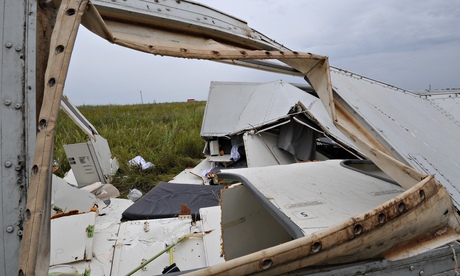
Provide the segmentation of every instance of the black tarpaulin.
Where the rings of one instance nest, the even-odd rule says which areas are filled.
[[[133,220],[167,218],[175,217],[180,214],[181,204],[185,204],[191,209],[191,213],[194,220],[199,220],[199,208],[215,206],[219,205],[220,191],[224,186],[205,185],[183,184],[161,182],[122,213],[122,219]]]

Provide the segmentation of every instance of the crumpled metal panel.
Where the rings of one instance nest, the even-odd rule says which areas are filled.
[[[435,100],[354,74],[331,68],[331,79],[336,97],[354,112],[351,112],[358,121],[381,142],[384,147],[400,161],[428,174],[434,174],[436,179],[445,187],[452,197],[456,206],[460,208],[460,185],[457,180],[460,179],[460,147],[456,146],[460,135],[460,124],[457,116],[452,114]],[[443,101],[458,105],[460,97],[445,97]]]
[[[204,117],[201,132],[202,137],[224,136],[241,132],[281,120],[287,120],[289,111],[297,104],[318,124],[327,135],[350,147],[353,146],[352,142],[336,128],[326,110],[322,104],[321,100],[290,84],[283,81],[274,81],[276,82],[262,83],[222,82],[212,82],[209,93]]]
[[[311,102],[312,96],[305,92],[289,84],[281,81],[266,83],[248,83],[226,82],[212,82],[206,106],[205,114],[200,135],[204,137],[222,136],[236,133],[262,126],[288,117],[289,110],[300,100],[304,102]]]
[[[392,182],[385,181],[341,165],[342,160],[328,160],[330,161],[300,163],[287,166],[275,166],[259,168],[226,170],[225,173],[242,175],[280,210],[294,222],[307,235],[341,222],[345,218],[353,217],[370,210],[404,192],[401,187]]]

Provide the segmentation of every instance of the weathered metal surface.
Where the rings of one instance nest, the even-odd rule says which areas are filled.
[[[272,50],[277,49],[285,51],[290,50],[280,44],[260,33],[252,29],[242,20],[201,4],[189,1],[182,1],[168,0],[159,2],[154,0],[148,2],[139,0],[124,2],[105,0],[96,0],[91,2],[107,25],[112,25],[112,22],[119,24],[123,22],[129,22],[124,28],[135,30],[135,25],[148,25],[152,29],[175,29],[181,33],[188,34],[199,37],[207,37],[223,41],[233,41],[237,45],[241,45],[251,49],[265,49]],[[113,29],[109,28],[105,30],[100,28],[100,22],[94,16],[89,17],[85,16],[82,22],[88,28],[104,38],[118,40],[121,33],[117,34]],[[168,40],[164,37],[159,37],[160,40]],[[110,32],[115,35],[106,34]],[[193,24],[193,28],[189,27]]]
[[[212,81],[208,97],[200,136],[205,137],[217,137],[239,133],[256,128],[260,128],[265,125],[276,123],[278,121],[286,122],[289,118],[289,113],[294,114],[304,112],[320,127],[317,131],[323,133],[327,136],[331,137],[346,148],[350,148],[354,147],[353,143],[335,127],[320,99],[309,94],[291,84],[281,81],[266,83],[213,82]],[[355,146],[354,151],[360,151]],[[298,105],[297,110],[294,109]]]
[[[334,266],[326,268],[313,268],[301,269],[290,274],[291,275],[314,275],[318,276],[341,275],[369,275],[373,276],[384,275],[392,275],[396,276],[405,275],[458,275],[458,260],[460,260],[460,246],[457,242],[453,244],[436,249],[410,258],[393,261],[384,260],[350,264],[344,265]]]
[[[213,206],[215,207],[200,208],[200,215],[202,223],[203,240],[206,259],[206,266],[211,266],[225,261],[222,254],[221,249],[221,210],[220,206]]]
[[[153,54],[184,58],[204,59],[220,61],[230,60],[277,59],[305,75],[314,89],[327,96],[321,98],[329,114],[335,121],[335,110],[332,104],[332,90],[330,84],[328,57],[307,53],[294,52],[270,39],[247,27],[245,23],[232,17],[205,7],[186,1],[166,2],[170,7],[164,9],[168,12],[177,12],[176,16],[166,15],[158,15],[158,11],[163,11],[160,6],[154,11],[142,1],[133,1],[129,3],[123,3],[123,8],[108,1],[94,1],[96,9],[91,9],[83,21],[88,28],[111,42],[140,51]],[[228,28],[214,27],[216,21],[206,24],[207,16],[214,16],[226,26],[230,22],[232,26]],[[176,4],[187,7],[176,10]],[[240,28],[244,30],[242,36],[239,32]],[[203,13],[206,19],[202,20]],[[286,73],[291,74],[288,69]],[[186,31],[183,26],[187,26]],[[190,28],[193,24],[194,28]]]
[[[275,166],[259,168],[227,170],[223,171],[229,175],[236,174],[243,176],[259,191],[274,204],[277,208],[294,222],[307,236],[319,230],[327,228],[339,223],[345,218],[352,217],[373,209],[400,194],[404,191],[400,186],[347,168],[341,165],[341,160],[323,161],[294,164],[287,166]]]
[[[0,275],[17,275],[19,252],[23,230],[23,217],[26,201],[29,165],[33,154],[35,131],[35,91],[36,87],[35,78],[35,56],[36,1],[3,1],[0,5],[0,100],[0,177],[1,181],[0,188]]]
[[[57,120],[63,89],[73,47],[82,14],[86,6],[87,0],[79,1],[72,1],[62,1],[60,9],[52,35],[49,58],[45,78],[46,85],[42,108],[40,111],[38,132],[36,140],[33,166],[31,166],[31,173],[25,215],[24,232],[19,259],[19,275],[45,274],[48,270],[49,265],[50,235],[50,225],[49,221],[51,192],[51,163],[53,151],[54,135],[54,130]]]
[[[460,137],[460,120],[459,112],[453,107],[460,106],[460,98],[455,93],[434,99],[432,97],[422,96],[346,72],[332,69],[331,74],[334,86],[335,95],[346,108],[352,110],[351,114],[361,123],[362,128],[367,130],[388,152],[401,162],[428,174],[433,174],[439,182],[443,184],[451,195],[457,207],[460,207],[460,186],[456,180],[460,178],[460,163],[457,158],[460,154],[460,147],[456,146],[458,137]]]
[[[443,188],[430,179],[418,184],[426,176],[394,158],[405,155],[386,147],[389,143],[381,138],[394,131],[385,129],[382,136],[375,135],[366,120],[351,115],[354,111],[350,102],[333,96],[328,61],[324,56],[294,52],[247,27],[245,22],[206,7],[185,1],[146,2],[142,1],[96,1],[88,6],[84,20],[91,30],[114,43],[152,54],[223,61],[261,59],[278,59],[295,69],[280,68],[276,69],[291,73],[296,70],[302,72],[318,93],[332,121],[372,159],[408,191],[375,209],[307,237],[207,269],[207,273],[221,273],[244,274],[266,272],[278,274],[315,264],[358,260],[374,257],[400,258],[419,253],[457,238],[458,222],[449,197]],[[19,179],[27,186],[27,175],[20,172],[31,172],[31,183],[27,200],[25,231],[21,247],[19,275],[44,274],[47,269],[49,254],[49,231],[50,169],[54,128],[70,55],[78,27],[86,2],[64,0],[62,6],[74,9],[61,9],[55,24],[53,16],[54,7],[43,5],[38,8],[42,25],[38,28],[40,40],[33,43],[36,1],[24,3],[7,3],[0,7],[0,15],[5,23],[2,32],[2,45],[1,97],[6,96],[2,110],[2,220],[11,219],[4,203],[13,201],[13,221],[20,221],[23,201],[10,170],[16,169]],[[413,166],[429,173],[435,173],[457,200],[456,185],[450,185],[459,175],[449,173],[459,170],[455,159],[448,155],[452,167],[444,166],[443,161],[436,163],[443,155],[438,153],[433,164],[430,152],[410,152]],[[34,163],[29,161],[34,143],[32,131],[35,127],[34,107],[28,106],[33,98],[27,91],[37,92],[37,103],[41,103],[42,88],[34,87],[35,51],[42,53],[48,49],[51,26],[55,26],[50,48],[50,57],[47,65],[43,54],[38,57],[37,83],[45,89],[42,109],[38,118],[39,126]],[[16,275],[17,251],[6,257],[6,245],[0,255],[7,274]],[[5,244],[11,242],[14,249],[19,240],[7,239],[16,229],[16,225],[1,225],[7,228],[1,237]],[[451,116],[438,105],[434,104],[442,116],[458,127],[458,115]],[[19,111],[22,126],[14,125],[16,121],[6,122],[12,110]],[[12,125],[14,140],[4,138]],[[389,118],[393,117],[383,108],[378,107],[379,112]],[[17,144],[23,136],[26,143]],[[47,71],[46,77],[41,73],[44,67]],[[362,242],[369,246],[363,251]],[[347,88],[345,92],[359,92]],[[398,116],[398,124],[405,125]],[[438,150],[437,145],[429,145],[433,149]],[[7,263],[3,260],[12,260],[13,264]],[[13,36],[16,41],[8,41]]]
[[[56,265],[91,259],[93,252],[93,242],[94,234],[89,235],[89,229],[95,225],[95,221],[97,216],[97,212],[89,212],[55,218],[51,220],[51,232],[52,234],[50,242],[50,265]]]
[[[120,231],[112,238],[116,240],[111,273],[114,275],[125,275],[132,270],[161,251],[174,242],[197,231],[201,231],[200,220],[196,225],[192,222],[191,217],[186,218],[178,218],[151,220],[139,220],[126,222],[120,225]],[[173,263],[176,263],[180,270],[188,270],[193,268],[206,266],[206,259],[204,251],[203,239],[202,235],[197,235],[186,239],[178,244],[170,251],[161,255],[136,273],[136,275],[157,275],[161,274],[162,270]]]
[[[264,133],[253,134],[246,133],[243,135],[244,147],[246,155],[247,165],[249,168],[254,167],[261,167],[265,166],[287,164],[291,164],[296,162],[294,156],[283,150],[277,147],[278,136],[270,133],[266,133],[262,132]]]
[[[89,137],[95,139],[94,135],[98,134],[98,132],[95,127],[91,124],[77,108],[73,103],[71,103],[67,96],[63,95],[61,101],[61,108],[78,127]]]
[[[225,263],[191,273],[188,275],[227,275],[231,274],[246,275],[252,274],[269,275],[277,275],[290,272],[311,266],[330,265],[375,258],[390,258],[394,260],[419,254],[458,239],[459,224],[458,216],[450,198],[443,186],[435,182],[433,177],[428,177],[402,194],[383,204],[363,214],[347,219],[340,223],[302,238],[298,239],[229,261]]]

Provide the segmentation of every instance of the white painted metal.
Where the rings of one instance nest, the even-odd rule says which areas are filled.
[[[400,186],[351,170],[340,165],[341,160],[328,160],[330,161],[311,162],[286,165],[247,169],[225,170],[226,173],[240,175],[244,177],[282,212],[301,228],[306,235],[321,229],[329,227],[342,221],[346,218],[352,217],[370,210],[400,194],[404,191]]]
[[[62,96],[61,104],[61,108],[78,127],[89,137],[95,139],[94,134],[98,134],[97,130],[96,129],[84,116],[72,102],[68,99],[66,95]]]
[[[1,181],[0,188],[0,275],[17,275],[19,251],[23,229],[23,216],[26,204],[27,188],[29,180],[29,173],[34,150],[36,125],[36,101],[35,97],[36,81],[36,71],[35,67],[36,55],[36,11],[37,1],[1,1],[0,8],[0,100],[0,177]]]
[[[89,226],[94,226],[97,215],[96,211],[87,213],[79,214],[51,219],[50,264],[51,266],[85,260],[89,260],[92,258],[93,242],[93,236],[88,236]]]
[[[225,260],[222,255],[221,223],[221,210],[220,206],[213,206],[215,207],[200,208],[200,214],[203,234],[204,250],[205,248],[206,265],[209,266],[224,262]]]
[[[293,155],[279,148],[277,144],[278,142],[278,135],[266,132],[261,133],[257,134],[245,132],[243,136],[245,150],[246,156],[247,164],[249,168],[254,167],[259,167],[275,165],[288,164],[295,163],[296,161]]]
[[[307,93],[293,86],[281,81],[266,83],[242,83],[212,82],[209,93],[200,136],[205,137],[220,136],[237,133],[242,131],[274,122],[287,116],[290,109],[301,99],[306,99]],[[225,103],[225,107],[221,106]]]
[[[246,22],[240,19],[199,3],[184,0],[180,1],[173,0],[153,1],[149,1],[147,6],[143,0],[124,1],[98,0],[91,1],[101,14],[109,13],[113,15],[116,14],[115,18],[124,18],[132,22],[147,22],[151,25],[181,27],[188,30],[192,25],[195,31],[200,32],[204,36],[220,38],[223,40],[236,41],[240,44],[250,45],[257,48],[262,47],[273,49],[288,50],[287,48],[253,29],[249,27]],[[84,19],[83,24],[88,26],[100,36],[106,37],[106,34],[96,29],[92,29],[90,25]]]
[[[460,125],[458,112],[454,115],[433,100],[394,87],[361,77],[361,76],[334,69],[330,71],[335,92],[342,98],[349,108],[353,109],[355,117],[382,142],[384,146],[402,162],[407,164],[428,174],[434,174],[437,180],[443,184],[451,195],[457,207],[460,207],[460,186],[457,181],[460,177],[460,163],[457,158],[460,154],[460,147],[457,146],[460,135]],[[447,97],[442,100],[448,102],[455,106],[460,102],[460,97]]]
[[[192,218],[174,218],[170,219],[146,220],[131,221],[127,222],[121,224],[120,229],[116,237],[117,238],[113,260],[112,275],[125,275],[144,262],[157,254],[163,250],[169,245],[186,235],[192,234],[196,230],[202,230],[192,225]],[[176,263],[180,270],[187,270],[193,268],[206,266],[206,261],[202,237],[191,237],[176,245],[173,250],[162,255],[150,263],[143,269],[138,271],[136,275],[152,275],[161,274],[164,268],[170,265],[172,256],[172,262]]]
[[[99,135],[95,134],[85,143],[78,143],[76,144],[64,145],[65,152],[72,169],[75,178],[79,186],[82,187],[96,182],[109,183],[110,181],[110,176],[116,173],[118,166],[116,159],[112,159],[111,152],[107,140]]]
[[[249,83],[227,82],[212,82],[208,98],[201,131],[201,137],[210,137],[230,135],[285,119],[286,120],[289,112],[295,105],[300,104],[303,110],[321,127],[320,131],[324,131],[326,135],[332,137],[340,143],[359,151],[348,138],[341,133],[334,125],[320,99],[313,96],[291,84],[281,81],[266,83]]]
[[[66,212],[72,210],[77,210],[80,212],[88,212],[94,205],[98,203],[96,196],[88,192],[69,185],[66,181],[54,175],[52,177],[52,198],[51,202],[53,207],[57,207]],[[52,210],[52,214],[56,214],[56,211]]]
[[[227,261],[233,259],[292,240],[292,238],[289,234],[264,207],[245,186],[236,184],[226,189],[222,190],[221,196],[222,220],[222,235],[224,256]]]
[[[133,203],[132,201],[124,199],[116,199],[111,199],[111,203],[107,206],[102,202],[99,201],[99,216],[96,218],[93,242],[93,249],[92,258],[90,262],[83,261],[51,266],[49,271],[50,273],[55,272],[70,272],[82,274],[86,269],[91,271],[92,274],[97,275],[111,275],[115,246],[121,222],[121,213]]]
[[[190,168],[186,169],[177,175],[170,181],[168,182],[172,183],[193,184],[203,184],[207,181],[204,179],[203,172],[211,169],[212,164],[207,159],[203,159],[198,165],[193,168]]]

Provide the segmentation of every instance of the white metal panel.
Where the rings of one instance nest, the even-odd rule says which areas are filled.
[[[222,235],[224,256],[227,261],[236,258],[292,240],[292,238],[289,234],[254,196],[244,185],[234,185],[221,191],[222,223]]]
[[[243,136],[245,150],[247,163],[248,167],[258,167],[274,165],[286,164],[295,163],[296,161],[293,155],[277,147],[278,135],[270,133],[265,132],[257,134],[250,134],[246,132]]]
[[[223,136],[240,132],[265,125],[287,117],[290,109],[299,103],[316,123],[320,126],[327,136],[330,136],[349,147],[352,147],[359,151],[348,138],[341,133],[334,125],[320,99],[313,96],[291,84],[281,81],[266,83],[249,83],[227,82],[212,82],[205,111],[201,132],[201,137]]]
[[[117,241],[117,237],[121,223],[121,213],[134,203],[130,200],[114,198],[108,206],[101,202],[99,202],[99,215],[96,219],[96,223],[93,241],[93,251],[91,260],[87,261],[81,261],[58,265],[50,267],[49,273],[56,272],[72,272],[82,274],[85,270],[90,270],[92,275],[111,275],[115,245]]]
[[[75,144],[63,145],[68,160],[71,166],[74,175],[79,187],[83,187],[87,185],[92,184],[96,182],[106,182],[101,179],[99,173],[100,169],[97,168],[99,164],[97,159],[93,155],[93,151],[90,150],[88,143],[77,143]]]
[[[83,260],[88,260],[92,258],[93,238],[88,236],[88,226],[94,226],[97,213],[95,212],[89,212],[87,213],[79,214],[57,218],[51,220],[50,264],[50,265],[54,265],[73,262]]]
[[[400,186],[345,168],[340,165],[340,160],[312,162],[258,168],[227,170],[226,173],[242,175],[279,209],[304,231],[306,235],[323,228],[326,228],[342,221],[347,218],[366,212],[389,200],[404,191]]]
[[[205,180],[202,175],[203,171],[212,169],[211,168],[211,161],[210,163],[207,159],[203,159],[198,165],[193,168],[184,170],[173,178],[170,182],[171,183],[193,184],[201,184],[205,183]]]
[[[57,207],[61,208],[64,212],[72,210],[77,210],[80,212],[88,212],[97,202],[96,196],[88,192],[69,185],[65,180],[54,175],[52,175],[52,203],[53,207]],[[52,214],[55,214],[56,212],[52,210]]]
[[[24,216],[26,205],[27,190],[34,149],[36,128],[36,100],[35,96],[37,75],[35,67],[36,57],[36,15],[37,1],[1,1],[0,8],[0,96],[1,100],[0,111],[0,177],[1,181],[0,188],[0,243],[2,247],[0,251],[0,275],[18,275],[19,250],[22,239]]]
[[[109,145],[106,139],[99,135],[94,135],[94,139],[90,139],[87,144],[92,145],[94,151],[96,160],[98,163],[105,181],[100,181],[104,183],[108,183],[110,179],[108,177],[116,173],[118,166],[116,160],[112,160],[112,156]]]
[[[125,275],[137,267],[163,250],[169,245],[186,235],[193,233],[195,229],[192,225],[191,218],[174,218],[170,219],[146,220],[131,221],[125,222],[120,226],[120,230],[116,236],[116,242],[113,260],[112,275]],[[173,260],[181,270],[186,270],[206,266],[206,260],[204,250],[203,241],[201,237],[194,237],[185,240],[177,245],[173,249]],[[166,252],[137,272],[136,275],[152,275],[161,274],[164,268],[170,265],[170,253]]]
[[[279,119],[286,117],[290,109],[307,93],[287,83],[280,81],[266,83],[243,83],[221,82],[212,82],[211,85],[201,131],[201,136],[205,137],[212,136],[221,136],[238,132],[243,130],[261,126],[268,123],[274,122]]]
[[[352,108],[357,119],[381,141],[385,147],[401,161],[429,174],[435,174],[436,179],[443,184],[451,195],[457,207],[460,207],[460,186],[457,181],[460,177],[460,148],[457,143],[460,136],[460,125],[458,115],[453,115],[439,105],[438,101],[434,101],[418,95],[356,75],[335,69],[330,72],[335,92]],[[416,161],[411,156],[423,157],[431,165],[423,168],[421,164],[426,161]],[[452,97],[448,100],[459,103],[460,98]]]
[[[220,206],[213,206],[215,207],[200,208],[200,214],[202,225],[204,246],[207,266],[211,266],[225,261],[222,255],[222,250],[221,243],[222,245],[221,233],[221,210]]]

